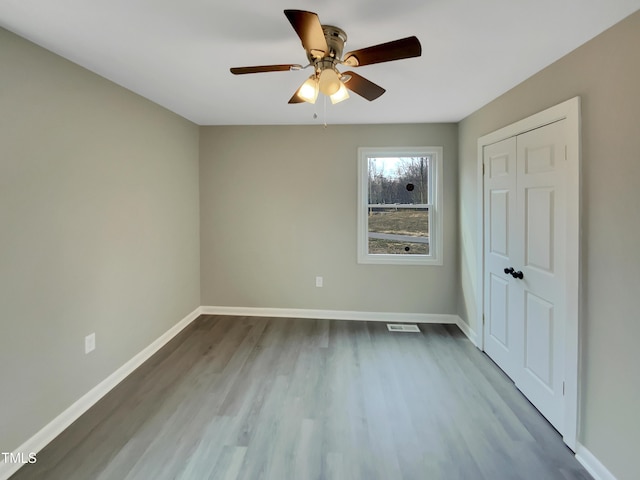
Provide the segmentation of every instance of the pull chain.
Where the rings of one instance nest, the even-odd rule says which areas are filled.
[[[323,96],[323,100],[324,100],[323,104],[324,110],[324,128],[326,129],[327,127],[326,116],[327,98],[324,94]]]

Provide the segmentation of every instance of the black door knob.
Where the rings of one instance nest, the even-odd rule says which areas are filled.
[[[523,279],[524,275],[522,271],[517,271],[512,267],[506,267],[508,268],[504,268],[504,273],[512,275],[514,278],[519,279]]]

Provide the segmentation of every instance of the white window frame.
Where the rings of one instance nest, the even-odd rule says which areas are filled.
[[[443,147],[428,146],[426,147],[358,147],[358,200],[357,223],[357,263],[362,264],[413,265],[443,265]],[[369,184],[368,165],[368,158],[397,157],[431,157],[429,164],[429,203],[419,207],[429,207],[429,255],[380,254],[369,254],[368,249],[368,188]],[[408,208],[419,208],[415,206]]]

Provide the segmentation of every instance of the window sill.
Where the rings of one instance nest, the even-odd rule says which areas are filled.
[[[440,266],[444,264],[441,259],[432,256],[420,255],[408,255],[404,256],[379,254],[359,254],[357,263],[362,264],[398,265],[427,265]]]

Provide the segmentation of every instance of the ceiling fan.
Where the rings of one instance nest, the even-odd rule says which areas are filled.
[[[338,65],[356,67],[421,56],[421,44],[415,36],[405,38],[349,52],[342,57],[344,45],[347,40],[347,35],[342,29],[329,25],[322,25],[316,13],[299,10],[284,10],[285,15],[300,38],[309,61],[309,65],[289,64],[268,65],[230,68],[231,73],[235,75],[280,71],[294,71],[313,66],[314,72],[302,85],[291,98],[288,103],[293,104],[306,102],[314,104],[320,92],[329,97],[334,104],[349,97],[347,89],[370,101],[377,99],[384,93],[385,89],[352,71],[339,72]]]

